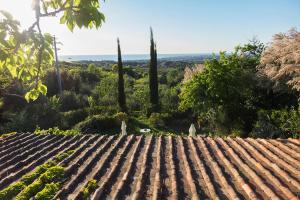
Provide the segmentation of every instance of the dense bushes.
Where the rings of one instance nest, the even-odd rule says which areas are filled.
[[[233,53],[229,54],[221,52],[220,57],[206,61],[203,67],[198,70],[188,70],[186,76],[185,81],[180,94],[180,106],[183,110],[190,111],[202,121],[202,129],[209,133],[213,133],[227,135],[236,135],[244,137],[250,136],[261,137],[290,137],[299,133],[299,118],[297,112],[292,110],[291,106],[297,106],[297,96],[295,92],[287,91],[276,91],[270,85],[271,80],[267,79],[258,72],[257,67],[260,62],[261,54],[264,49],[263,44],[254,41],[243,46],[238,46]],[[287,107],[287,110],[278,110],[283,107]],[[267,114],[257,111],[266,110]]]
[[[262,137],[275,138],[279,137],[286,138],[290,137],[299,138],[300,136],[300,112],[298,108],[298,110],[293,108],[289,109],[275,110],[265,111],[267,110],[261,110],[258,115],[258,119],[252,132],[251,131],[251,136],[254,137]]]
[[[117,134],[120,128],[120,126],[115,117],[105,116],[100,115],[97,115],[89,117],[86,120],[79,123],[74,127],[79,130],[81,131],[79,132],[86,133],[98,133],[103,134],[101,133]]]
[[[148,118],[151,112],[149,101],[149,87],[148,68],[135,68],[128,66],[124,66],[125,91],[129,116],[123,116],[118,108],[116,99],[117,95],[117,72],[110,69],[107,69],[90,64],[87,68],[86,65],[70,65],[64,65],[61,71],[61,75],[63,87],[63,93],[59,94],[56,72],[53,70],[48,70],[43,80],[48,88],[47,98],[42,96],[36,101],[28,104],[24,101],[22,105],[16,97],[9,97],[9,101],[4,100],[4,107],[0,110],[1,118],[6,119],[0,126],[0,132],[6,133],[13,131],[34,131],[38,125],[42,130],[38,132],[49,132],[57,134],[66,129],[73,129],[75,126],[84,131],[93,130],[93,132],[105,132],[119,130],[121,117],[128,121],[129,117],[139,118],[139,114],[143,118]],[[164,81],[160,85],[159,94],[161,98],[162,111],[166,113],[178,111],[178,101],[179,85],[181,81],[183,73],[182,69],[175,67],[173,68],[164,68],[158,69],[160,74],[164,74]],[[98,125],[95,125],[95,116],[108,116],[96,120]],[[11,83],[7,82],[5,87],[9,87]],[[105,124],[108,119],[108,125]],[[173,88],[170,88],[171,84]]]
[[[15,131],[19,132],[30,131],[34,131],[38,124],[42,129],[51,127],[59,126],[60,124],[61,117],[56,104],[53,102],[53,98],[41,98],[33,103],[28,104],[21,110],[17,110],[17,112],[6,112],[5,114],[8,122],[4,124],[1,123],[0,127],[0,131],[7,132]]]
[[[59,99],[60,107],[60,111],[64,112],[72,110],[74,110],[82,108],[87,105],[87,101],[82,97],[84,96],[78,95],[74,92],[70,91],[64,91],[63,95],[60,96],[60,101]]]
[[[128,115],[127,114],[123,112],[120,112],[116,114],[115,113],[114,118],[120,123],[123,121],[128,122]]]
[[[78,123],[84,120],[88,115],[87,109],[79,109],[77,110],[73,110],[66,112],[61,113],[62,117],[62,127],[65,128],[69,129],[71,128]]]
[[[164,126],[164,122],[162,117],[160,113],[152,113],[149,118],[149,122],[151,126],[152,125],[154,127],[159,128],[157,127],[162,127]]]
[[[115,66],[109,62],[105,67],[100,67],[93,64],[66,64],[61,71],[64,92],[59,95],[55,71],[49,69],[43,79],[48,88],[47,97],[41,96],[35,102],[27,103],[19,97],[13,95],[9,96],[1,96],[5,92],[11,92],[22,96],[25,92],[20,84],[2,77],[0,79],[0,134],[14,131],[21,132],[34,131],[36,128],[36,133],[45,133],[71,135],[81,133],[103,133],[116,134],[120,132],[121,121],[125,119],[129,133],[138,133],[141,128],[151,128],[152,133],[162,131],[168,132],[173,131],[177,133],[187,133],[190,123],[195,123],[199,133],[213,135],[225,135],[261,137],[299,137],[299,93],[289,87],[274,88],[274,82],[269,78],[258,73],[261,54],[264,48],[263,44],[256,41],[237,48],[231,55],[224,52],[202,64],[178,62],[179,66],[158,68],[159,95],[159,110],[155,111],[150,102],[148,67],[134,67],[128,66],[124,67],[124,78],[126,101],[128,113],[120,113],[117,102],[118,91],[117,82],[117,71]]]

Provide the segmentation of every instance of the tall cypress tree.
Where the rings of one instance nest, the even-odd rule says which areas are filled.
[[[157,55],[156,44],[154,41],[153,35],[153,31],[151,27],[150,28],[150,59],[149,78],[150,96],[150,102],[153,109],[153,111],[158,111],[159,107],[159,103],[158,86],[157,64]]]
[[[118,37],[117,41],[118,47],[118,103],[121,111],[123,112],[127,112],[126,102],[126,98],[124,88],[123,68],[121,53],[120,42]]]

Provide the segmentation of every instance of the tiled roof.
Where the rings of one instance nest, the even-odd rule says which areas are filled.
[[[75,149],[75,152],[60,162],[65,168],[66,179],[54,198],[67,199],[82,199],[81,191],[91,179],[96,180],[98,186],[95,192],[90,192],[90,199],[273,199],[298,199],[300,194],[300,139],[252,139],[232,138],[186,137],[179,137],[164,136],[160,137],[142,136],[111,136],[89,135],[64,136],[25,134],[14,134],[0,142],[0,191],[13,183],[20,180],[22,176],[32,171],[36,167],[53,158],[60,153]]]

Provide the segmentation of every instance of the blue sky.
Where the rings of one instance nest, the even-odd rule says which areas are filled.
[[[274,34],[280,32],[284,32],[293,27],[300,29],[300,0],[184,0],[107,0],[102,5],[100,10],[106,15],[106,21],[100,29],[96,30],[85,30],[75,29],[72,34],[65,26],[59,24],[59,17],[43,20],[42,30],[56,35],[62,43],[60,54],[86,55],[91,54],[115,54],[116,50],[116,38],[120,36],[123,54],[133,54],[148,53],[149,47],[149,27],[152,26],[154,30],[154,35],[157,42],[159,53],[201,53],[218,52],[221,50],[231,51],[236,45],[244,43],[255,36],[263,42],[269,42]],[[23,27],[29,26],[33,20],[33,13],[30,8],[30,0],[0,0],[0,9],[8,10],[14,14],[17,19],[21,20]]]

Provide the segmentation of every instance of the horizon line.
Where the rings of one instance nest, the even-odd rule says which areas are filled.
[[[219,54],[219,51],[218,53],[212,52],[204,52],[202,53],[158,53],[158,55],[191,55],[208,54]],[[114,54],[61,54],[58,56],[113,56],[118,54],[116,53]],[[147,55],[149,54],[150,57],[150,53],[128,53],[129,54],[125,53],[127,54],[121,54],[124,55]],[[228,53],[227,50],[226,52]]]

